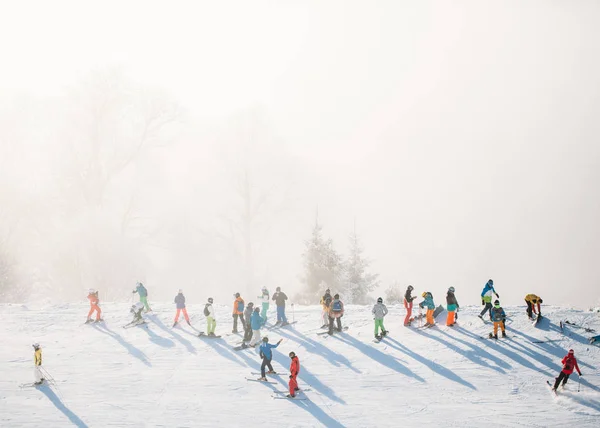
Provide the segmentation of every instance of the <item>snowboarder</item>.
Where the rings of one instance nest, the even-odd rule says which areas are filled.
[[[335,294],[333,299],[329,306],[329,311],[328,315],[329,319],[329,332],[328,330],[329,335],[333,335],[334,325],[334,320],[336,321],[337,327],[337,331],[340,332],[342,331],[342,327],[341,320],[344,314],[344,307],[343,303],[340,299],[339,294]]]
[[[44,379],[41,371],[42,361],[42,351],[41,347],[38,343],[34,343],[32,346],[34,350],[34,384],[39,385],[43,383]]]
[[[252,334],[250,346],[254,347],[260,343],[261,337],[260,330],[262,326],[262,319],[260,315],[260,310],[257,306],[251,316],[251,320],[250,325]]]
[[[289,398],[294,398],[296,393],[296,392],[300,390],[298,386],[297,379],[300,370],[300,366],[299,359],[293,351],[288,354],[291,359],[289,382],[289,395],[286,396]]]
[[[419,305],[420,309],[421,308],[427,307],[426,316],[426,322],[425,327],[433,326],[435,323],[433,316],[435,308],[435,304],[434,303],[432,294],[429,292],[425,292],[421,295],[424,299]]]
[[[576,369],[581,378],[582,374],[578,366],[577,360],[574,355],[574,350],[570,349],[567,354],[562,360],[563,368],[559,375],[556,379],[553,388],[552,388],[555,392],[562,380],[563,389],[574,369]]]
[[[459,305],[455,296],[455,288],[451,286],[448,290],[446,298],[448,315],[447,318],[447,326],[452,326],[456,323],[455,318],[456,313],[459,309]]]
[[[237,326],[238,319],[239,319],[243,327],[244,323],[244,319],[243,315],[244,307],[244,300],[241,298],[240,293],[235,293],[235,299],[233,305],[233,328],[232,333],[238,333]]]
[[[213,303],[213,298],[209,297],[208,299],[208,303],[205,304],[204,313],[206,317],[207,325],[207,336],[215,336],[216,321],[214,312]]]
[[[387,307],[383,304],[383,300],[380,296],[377,301],[372,310],[372,314],[374,315],[375,325],[375,338],[379,340],[384,336],[388,334],[384,326],[383,322],[384,318],[388,313]],[[381,327],[381,337],[379,334],[379,330]]]
[[[89,289],[87,297],[90,303],[90,309],[87,316],[86,324],[92,322],[91,318],[94,312],[96,312],[96,322],[100,322],[103,321],[101,317],[101,310],[99,304],[98,291],[93,289]]]
[[[260,297],[259,295],[259,299],[261,299],[262,303],[261,317],[263,321],[263,325],[265,325],[267,321],[267,313],[269,308],[270,302],[270,296],[269,292],[267,288],[263,286],[261,291],[262,293]]]
[[[332,297],[330,293],[330,289],[326,289],[325,293],[321,298],[320,303],[322,307],[322,328],[327,328],[329,325],[329,315],[328,317],[329,310],[329,306],[332,300]]]
[[[243,343],[246,344],[250,343],[252,336],[251,317],[254,311],[254,306],[253,302],[249,302],[246,307],[244,311],[243,318],[243,324],[244,332]]]
[[[174,300],[177,309],[176,314],[174,321],[173,328],[177,325],[180,314],[181,311],[187,323],[187,324],[191,326],[185,303],[185,298],[183,294],[182,289],[179,289],[179,291]]]
[[[136,303],[130,308],[130,313],[132,313],[134,317],[130,324],[134,324],[143,322],[142,312],[145,307],[144,305],[141,301]]]
[[[266,381],[265,367],[269,368],[268,374],[276,374],[271,364],[272,356],[272,349],[277,348],[283,339],[281,339],[274,345],[268,343],[269,340],[267,336],[262,339],[262,343],[259,349],[259,354],[262,359],[261,370],[261,378],[258,380]]]
[[[404,300],[404,307],[406,308],[407,312],[404,322],[404,326],[410,326],[412,321],[412,316],[413,300],[416,299],[416,296],[412,296],[411,294],[413,290],[414,289],[412,285],[409,285],[405,293]]]
[[[505,312],[501,306],[499,300],[494,300],[494,306],[490,312],[491,320],[493,321],[494,327],[493,335],[489,335],[495,339],[498,339],[497,331],[500,326],[502,333],[502,337],[506,337],[505,328],[505,322],[506,316]]]
[[[482,300],[482,305],[486,305],[482,311],[479,316],[482,320],[484,315],[490,310],[490,319],[491,321],[492,298],[492,294],[495,294],[497,299],[499,299],[499,295],[496,292],[493,286],[493,280],[489,279],[483,289],[481,294]]]
[[[285,302],[288,298],[286,294],[282,292],[280,287],[277,287],[275,292],[272,298],[276,303],[277,311],[277,321],[275,325],[280,325],[284,326],[289,324],[286,317],[285,312]]]
[[[149,306],[147,299],[148,294],[147,290],[141,282],[136,283],[136,289],[132,292],[133,294],[137,293],[139,294],[140,302],[144,305],[146,313],[147,312],[151,312],[152,310]]]
[[[540,306],[543,301],[541,298],[534,294],[529,294],[525,296],[525,300],[527,305],[527,312],[528,316],[530,319],[534,319],[533,313],[534,314],[536,314],[535,304],[536,305],[537,303],[537,315],[538,313],[540,317],[541,315],[541,308]]]

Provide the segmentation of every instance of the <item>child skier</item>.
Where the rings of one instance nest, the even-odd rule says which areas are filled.
[[[134,324],[144,322],[143,318],[141,314],[145,307],[143,303],[141,301],[136,303],[131,307],[130,311],[133,315],[134,317],[130,324]]]
[[[267,313],[269,308],[270,300],[270,295],[268,290],[266,287],[262,287],[262,288],[261,292],[263,293],[259,297],[262,303],[262,310],[261,312],[262,324],[265,325],[267,321]]]
[[[282,292],[280,287],[277,287],[275,292],[272,298],[276,303],[277,311],[277,321],[275,325],[281,324],[282,327],[289,324],[286,317],[285,312],[285,302],[288,298],[286,294]]]
[[[502,331],[502,337],[506,337],[505,328],[505,323],[506,315],[503,309],[500,305],[499,299],[494,301],[494,306],[490,312],[491,319],[494,325],[493,337],[490,333],[490,338],[498,339],[497,331],[499,326]]]
[[[411,294],[413,290],[414,289],[412,285],[409,285],[405,293],[404,300],[404,307],[406,308],[407,312],[404,322],[404,326],[410,326],[412,321],[412,316],[413,300],[416,299],[416,296],[412,296]]]
[[[497,299],[499,299],[499,295],[496,292],[493,286],[493,280],[489,279],[483,289],[481,294],[482,300],[482,305],[486,305],[482,311],[479,316],[482,320],[484,315],[490,310],[490,319],[492,318],[491,315],[492,303],[491,305],[492,298],[492,294],[495,294]]]
[[[422,308],[427,307],[426,316],[426,322],[425,327],[435,326],[433,315],[435,309],[435,305],[434,303],[432,294],[429,292],[424,292],[421,296],[425,299],[418,306]]]
[[[34,384],[39,385],[43,383],[44,379],[41,371],[42,361],[42,351],[41,347],[38,343],[34,343],[32,346],[34,350]]]
[[[207,323],[207,336],[215,336],[216,321],[213,306],[212,307],[213,302],[213,298],[208,297],[208,303],[205,304],[204,313],[206,317]]]
[[[260,330],[262,326],[262,319],[260,315],[260,310],[257,306],[251,316],[251,328],[252,336],[250,346],[254,347],[260,343],[261,337]]]
[[[252,336],[251,317],[254,311],[254,306],[253,302],[249,302],[244,311],[244,315],[243,322],[244,332],[243,343],[247,344],[251,341]]]
[[[459,305],[455,296],[455,288],[451,286],[448,290],[446,298],[448,315],[447,318],[447,326],[452,326],[456,323],[455,318],[455,312],[459,310]]]
[[[148,294],[147,290],[141,282],[136,283],[136,289],[132,292],[133,294],[137,293],[139,294],[140,302],[144,305],[146,313],[147,312],[151,312],[152,310],[149,306],[147,299]]]
[[[298,386],[297,379],[300,370],[300,366],[299,359],[293,351],[289,353],[291,360],[289,382],[289,391],[290,393],[286,396],[289,398],[294,398],[296,393],[296,392],[300,390]]]
[[[232,312],[233,320],[233,328],[232,333],[238,333],[237,326],[238,319],[240,320],[243,327],[244,323],[244,319],[243,315],[244,307],[244,300],[241,298],[240,293],[235,293],[235,299],[233,305],[233,314]]]
[[[87,297],[90,303],[90,309],[87,317],[86,324],[92,322],[91,316],[96,312],[96,318],[95,322],[99,322],[103,321],[101,317],[101,310],[99,304],[98,291],[89,288]]]
[[[388,308],[383,304],[383,300],[380,296],[377,301],[372,310],[372,314],[374,315],[375,325],[375,338],[379,340],[384,336],[388,334],[383,324],[384,317],[388,314]],[[380,337],[379,332],[380,327],[382,332]]]
[[[328,327],[329,323],[329,317],[328,315],[329,311],[329,307],[332,300],[332,297],[329,289],[327,289],[324,294],[321,298],[320,303],[322,307],[322,328],[324,328]]]
[[[337,324],[337,331],[340,332],[342,331],[341,317],[342,318],[344,314],[344,307],[343,303],[340,299],[339,294],[335,294],[333,299],[329,307],[329,311],[328,315],[329,319],[329,335],[333,335],[334,323],[334,319]]]
[[[555,392],[562,380],[563,389],[575,368],[580,376],[583,376],[578,366],[577,360],[574,355],[574,350],[570,349],[567,354],[562,360],[563,368],[559,375],[556,379],[553,388],[552,388]]]
[[[177,325],[180,314],[180,312],[182,312],[187,323],[187,324],[191,326],[185,303],[185,298],[182,292],[182,288],[181,290],[180,288],[178,293],[174,299],[174,303],[176,304],[176,310],[177,308],[176,315],[174,321],[173,328]]]
[[[262,340],[262,344],[259,348],[259,354],[262,359],[261,370],[261,378],[258,380],[266,381],[265,367],[269,368],[268,374],[273,374],[277,373],[273,369],[271,364],[272,356],[272,349],[277,348],[283,339],[281,339],[274,345],[268,344],[268,337],[264,337]]]
[[[525,296],[525,300],[527,305],[527,313],[529,318],[531,319],[535,318],[533,316],[536,312],[535,305],[537,304],[537,315],[538,313],[540,317],[541,315],[541,306],[540,306],[543,301],[541,298],[534,294],[529,294]]]

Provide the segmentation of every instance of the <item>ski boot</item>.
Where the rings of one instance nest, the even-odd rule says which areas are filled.
[[[286,395],[287,398],[295,398],[295,395],[287,394],[289,395]]]
[[[383,331],[382,333],[382,337],[383,337],[387,336],[388,332],[387,331]]]
[[[190,326],[192,326],[189,320],[186,320],[187,324]]]
[[[270,374],[275,374],[273,375],[277,374],[277,372],[273,370],[271,370],[265,373]]]
[[[95,323],[98,323],[103,322],[105,321],[101,318],[96,320],[95,319]]]
[[[505,331],[502,331],[502,337],[505,338],[506,338],[506,334]]]
[[[287,322],[282,322],[281,325],[281,327],[289,325],[289,322],[285,321]]]
[[[483,316],[482,315],[478,315],[479,318],[483,320]]]
[[[92,319],[88,318],[85,323],[86,324],[92,323],[93,322]]]
[[[382,337],[381,335],[375,335],[375,339],[379,341],[383,338]]]
[[[173,328],[177,326],[178,322],[174,322],[173,326],[171,327]]]
[[[215,335],[216,337],[215,333],[211,332],[212,333],[208,333],[208,336],[214,337]]]
[[[268,381],[266,377],[262,377],[258,379],[258,381],[262,381],[266,382]]]

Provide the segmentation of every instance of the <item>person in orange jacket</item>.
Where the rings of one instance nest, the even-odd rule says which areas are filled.
[[[241,298],[240,293],[235,293],[235,299],[233,305],[233,314],[232,312],[233,320],[233,328],[232,333],[238,333],[237,326],[238,319],[239,319],[243,327],[244,323],[244,318],[243,314],[244,310],[244,300]]]
[[[91,306],[87,316],[86,324],[92,322],[91,317],[96,310],[97,313],[95,322],[99,322],[103,321],[101,317],[101,310],[99,306],[98,290],[90,289],[89,288],[87,297],[89,301]]]
[[[300,365],[299,360],[295,353],[293,351],[289,353],[291,360],[289,382],[289,394],[286,396],[289,398],[294,398],[296,393],[296,392],[300,390],[298,386],[297,379],[300,369]]]

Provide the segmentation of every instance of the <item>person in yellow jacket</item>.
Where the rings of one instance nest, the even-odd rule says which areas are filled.
[[[533,318],[533,314],[536,314],[535,306],[537,303],[537,312],[541,317],[541,309],[540,304],[544,302],[543,301],[540,297],[534,294],[527,294],[529,295],[525,296],[525,300],[527,304],[527,313],[529,317],[529,318]]]
[[[44,379],[41,371],[42,359],[42,353],[41,346],[37,343],[33,343],[34,353],[34,379],[35,379],[34,383],[37,385],[43,383]]]
[[[329,324],[329,307],[333,299],[333,298],[330,293],[330,289],[326,289],[325,293],[321,298],[320,303],[322,307],[322,323],[323,323],[321,328],[328,328]]]

